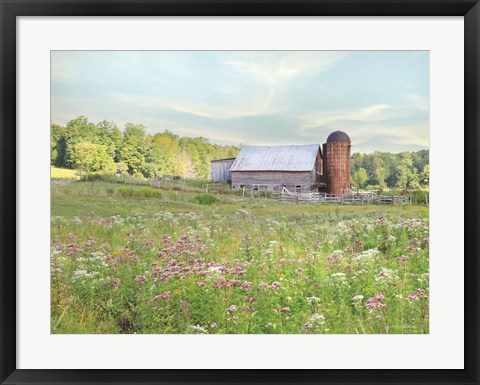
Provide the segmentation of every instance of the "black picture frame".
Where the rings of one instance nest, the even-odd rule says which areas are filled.
[[[0,166],[1,174],[0,273],[1,277],[0,294],[0,384],[234,384],[261,384],[265,383],[294,384],[314,383],[327,384],[479,384],[479,293],[478,286],[479,272],[478,193],[480,106],[480,5],[477,0],[409,0],[405,1],[321,0],[255,0],[251,1],[225,0],[144,1],[124,0],[103,1],[33,0],[27,1],[0,0],[1,26],[1,116],[0,139],[1,147]],[[465,365],[463,370],[272,370],[34,370],[16,369],[16,224],[16,124],[16,20],[17,16],[460,16],[464,16],[465,72],[465,202],[468,207],[465,211]]]

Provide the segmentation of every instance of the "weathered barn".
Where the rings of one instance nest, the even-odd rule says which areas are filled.
[[[212,162],[212,180],[220,182],[227,182],[231,179],[232,188],[262,189],[263,188],[280,190],[284,187],[293,192],[310,191],[322,191],[332,194],[346,194],[350,192],[351,185],[350,178],[350,159],[351,141],[347,134],[341,131],[335,131],[329,135],[322,148],[319,144],[309,145],[265,146],[244,146],[235,159],[223,159]]]
[[[319,176],[322,170],[321,161],[320,145],[311,145],[273,146],[247,146],[243,147],[232,165],[230,170],[232,175],[232,188],[248,188],[259,189],[263,188],[272,189],[278,189],[285,187],[294,191],[310,191],[313,185],[319,183]]]
[[[230,183],[231,181],[231,174],[230,169],[236,158],[226,158],[224,159],[215,160],[211,161],[211,177],[213,182]]]

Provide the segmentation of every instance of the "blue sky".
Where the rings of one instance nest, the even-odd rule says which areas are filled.
[[[425,51],[51,51],[51,120],[61,125],[80,115],[86,115],[94,124],[104,119],[115,122],[121,130],[127,122],[143,124],[151,134],[167,129],[181,136],[204,136],[214,143],[224,144],[267,145],[324,143],[330,131],[343,130],[352,138],[353,152],[387,151],[391,152],[412,151],[428,148],[429,134],[429,53]]]

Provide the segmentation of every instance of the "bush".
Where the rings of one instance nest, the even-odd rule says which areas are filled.
[[[158,198],[162,195],[160,191],[156,189],[148,187],[142,187],[135,190],[135,196],[148,197],[154,198],[153,197]]]
[[[120,195],[125,198],[126,197],[138,197],[157,198],[161,197],[162,194],[159,190],[148,187],[142,187],[137,189],[130,187],[121,187],[117,189],[117,190]]]
[[[416,190],[412,190],[414,191],[409,191],[407,195],[409,196],[413,204],[427,204],[429,192],[428,191]]]
[[[110,183],[122,184],[137,185],[149,185],[150,182],[144,179],[140,179],[140,178],[128,175],[114,175],[99,173],[88,173],[88,181],[102,181]],[[86,177],[84,173],[81,179],[82,181],[86,181]]]
[[[218,197],[214,195],[204,193],[206,194],[199,194],[192,198],[192,202],[204,205],[209,205],[217,202],[218,201]]]

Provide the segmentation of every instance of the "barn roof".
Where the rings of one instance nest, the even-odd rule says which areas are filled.
[[[319,144],[313,145],[298,145],[276,146],[244,146],[240,151],[230,169],[230,171],[310,171],[314,169],[316,157],[320,149]]]
[[[225,158],[221,159],[212,160],[209,162],[225,162],[234,160],[237,158]]]

